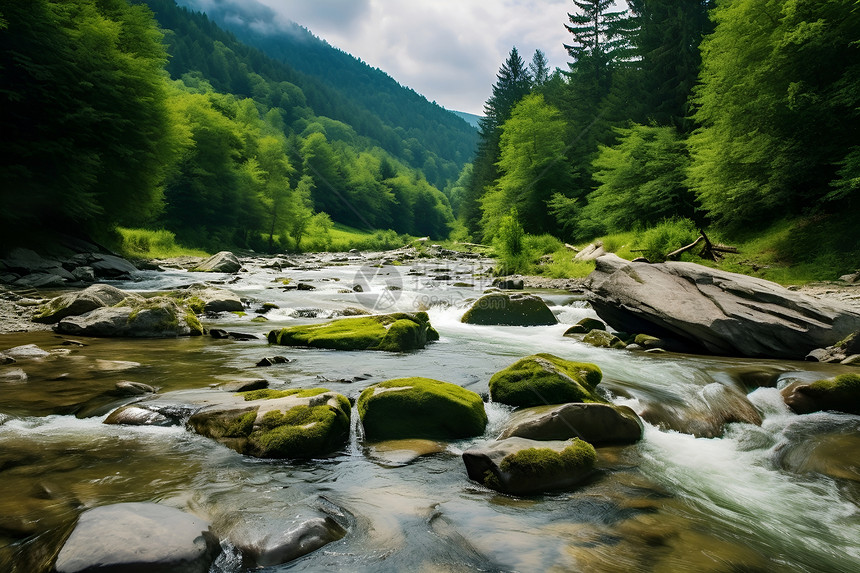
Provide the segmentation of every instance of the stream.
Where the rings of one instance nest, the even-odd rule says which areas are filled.
[[[119,288],[147,293],[207,282],[230,289],[249,302],[246,316],[230,313],[202,317],[203,326],[259,335],[259,341],[217,340],[208,336],[162,340],[76,339],[83,347],[49,331],[0,335],[0,350],[33,343],[52,355],[0,367],[0,374],[22,370],[27,380],[0,377],[0,571],[45,572],[69,528],[84,509],[121,502],[146,501],[172,506],[207,519],[217,528],[226,528],[240,516],[250,523],[281,523],[285,529],[312,516],[330,516],[346,528],[346,536],[298,559],[264,571],[655,571],[707,571],[854,572],[860,570],[860,416],[830,413],[795,415],[784,405],[778,389],[795,380],[812,381],[851,371],[847,366],[600,349],[561,335],[571,324],[596,315],[581,296],[562,291],[538,291],[559,319],[559,325],[538,327],[475,326],[459,323],[466,304],[488,286],[488,261],[425,260],[409,264],[373,266],[359,256],[304,258],[298,268],[273,269],[254,259],[236,276],[178,270],[142,271],[134,282],[113,282]],[[441,444],[438,452],[412,459],[376,450],[363,442],[355,409],[351,442],[341,451],[321,459],[297,461],[252,459],[179,427],[128,427],[102,424],[112,409],[133,399],[109,398],[118,380],[146,383],[180,401],[183,394],[238,380],[267,379],[271,387],[326,387],[354,399],[368,385],[394,378],[419,375],[455,383],[487,397],[489,377],[522,357],[540,352],[599,365],[605,376],[600,386],[614,402],[641,412],[653,404],[683,406],[714,382],[743,391],[762,416],[762,425],[730,424],[721,438],[700,438],[647,424],[643,441],[631,446],[598,448],[598,476],[574,491],[519,498],[502,495],[468,479],[460,453],[495,437],[511,412],[509,407],[486,403],[490,423],[483,437]],[[268,346],[264,335],[273,328],[320,321],[349,306],[381,312],[426,310],[442,339],[415,353],[352,352]],[[211,572],[241,572],[247,566],[229,544],[225,542]],[[280,354],[293,361],[261,369],[256,362]],[[279,305],[257,323],[254,311],[267,302]],[[300,282],[315,290],[285,290]]]

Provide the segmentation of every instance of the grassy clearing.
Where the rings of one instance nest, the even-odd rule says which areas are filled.
[[[680,260],[689,261],[724,270],[762,278],[785,285],[794,285],[820,281],[831,281],[860,268],[860,235],[856,231],[858,224],[853,215],[843,216],[832,215],[782,221],[766,229],[757,229],[747,234],[725,235],[715,231],[708,231],[709,239],[714,243],[723,243],[738,247],[739,254],[726,254],[719,263],[702,259],[693,254],[684,253]],[[606,250],[628,260],[643,256],[653,261],[660,260],[660,255],[690,243],[696,237],[695,229],[673,221],[642,231],[628,232],[598,237]],[[536,263],[544,253],[532,253],[534,273],[553,278],[574,278],[587,276],[594,267],[594,263],[574,261],[575,252],[562,248],[547,254],[542,265]],[[581,249],[589,244],[575,245]]]
[[[210,255],[203,250],[187,248],[176,243],[175,235],[171,232],[164,230],[134,229],[118,227],[119,241],[118,250],[121,255],[127,258],[150,259],[158,259],[185,256],[205,257]]]

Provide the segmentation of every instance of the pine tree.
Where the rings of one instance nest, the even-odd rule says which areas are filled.
[[[544,52],[539,49],[535,51],[532,61],[529,65],[529,72],[532,78],[533,85],[536,87],[541,87],[549,80],[550,76],[549,64]]]
[[[514,107],[532,89],[532,78],[516,47],[513,47],[508,57],[497,74],[497,81],[493,88],[492,95],[485,105],[485,117],[480,120],[479,145],[473,165],[473,172],[461,209],[461,217],[470,233],[477,234],[480,229],[481,211],[479,200],[487,188],[493,185],[498,177],[496,165],[499,155],[500,126],[508,119]]]
[[[573,36],[573,43],[564,45],[574,62],[570,64],[572,73],[585,76],[600,96],[605,96],[611,87],[612,69],[617,64],[630,60],[633,55],[630,44],[631,20],[626,17],[626,10],[610,11],[614,4],[613,0],[572,0],[579,10],[576,14],[568,14],[570,25],[564,25]]]

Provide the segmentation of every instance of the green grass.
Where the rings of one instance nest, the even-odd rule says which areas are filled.
[[[121,255],[127,258],[157,259],[184,256],[206,257],[210,255],[203,250],[187,248],[177,244],[173,233],[165,230],[134,229],[118,227],[117,231],[120,237],[120,242],[118,249]]]

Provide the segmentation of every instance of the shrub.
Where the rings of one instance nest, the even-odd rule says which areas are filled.
[[[662,262],[666,260],[666,255],[671,252],[691,243],[696,240],[698,233],[696,225],[688,219],[668,219],[656,226],[648,229],[639,237],[637,243],[642,255],[652,262]]]

